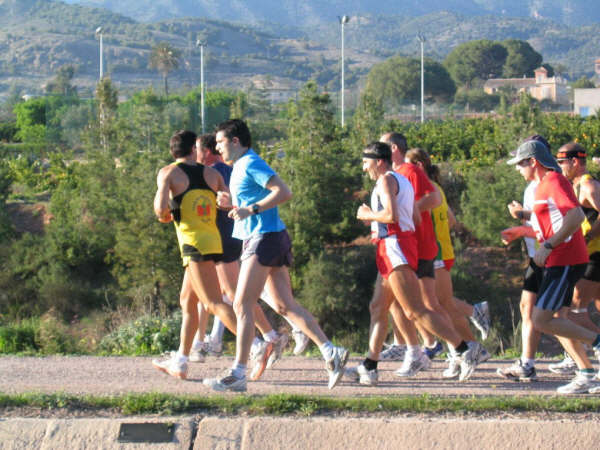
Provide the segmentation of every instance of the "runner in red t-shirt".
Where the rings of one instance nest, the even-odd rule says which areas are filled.
[[[584,273],[588,257],[586,245],[581,230],[581,224],[585,217],[569,181],[560,173],[560,169],[547,147],[537,141],[524,142],[517,150],[515,157],[507,162],[515,165],[526,181],[538,181],[531,221],[541,244],[534,257],[534,262],[541,267],[545,267],[544,274],[532,316],[534,326],[542,332],[556,335],[565,349],[575,361],[579,369],[574,379],[568,384],[558,388],[557,393],[566,394],[594,392],[597,388],[592,385],[595,374],[582,343],[591,344],[595,351],[600,352],[600,335],[578,325],[567,318],[566,313],[573,297],[574,286]],[[554,315],[559,312],[558,318]]]

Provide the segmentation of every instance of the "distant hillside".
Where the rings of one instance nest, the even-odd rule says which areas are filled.
[[[134,90],[153,84],[159,86],[160,76],[147,68],[151,46],[160,41],[167,41],[183,52],[181,68],[170,75],[172,87],[197,85],[199,78],[199,49],[194,45],[198,37],[206,42],[206,81],[209,87],[231,87],[245,89],[254,77],[268,78],[274,87],[294,89],[312,77],[327,90],[337,90],[339,86],[339,25],[319,24],[300,28],[270,23],[251,26],[201,18],[174,19],[153,23],[139,23],[130,18],[104,9],[46,0],[0,0],[0,97],[6,94],[13,84],[32,93],[42,92],[44,83],[64,64],[74,64],[77,68],[75,84],[91,91],[97,79],[99,67],[98,40],[93,31],[100,25],[104,28],[105,69],[122,90]],[[573,78],[592,73],[594,60],[600,56],[600,25],[569,27],[548,20],[491,16],[466,16],[444,11],[417,17],[405,15],[371,15],[353,16],[346,29],[347,87],[351,90],[376,62],[397,53],[416,56],[418,48],[415,37],[419,31],[426,35],[426,54],[441,61],[457,44],[474,39],[503,40],[509,38],[528,40],[547,62],[566,64],[566,74]],[[156,4],[164,5],[175,0],[156,0]],[[122,4],[138,4],[132,1]]]
[[[527,17],[547,19],[570,26],[595,24],[600,22],[600,9],[595,0],[404,0],[313,0],[129,0],[66,0],[70,3],[88,4],[107,8],[142,21],[151,22],[179,17],[201,17],[238,22],[255,23],[266,21],[289,25],[301,26],[335,22],[337,15],[402,15],[414,17],[445,11],[469,16],[490,15],[508,17]]]

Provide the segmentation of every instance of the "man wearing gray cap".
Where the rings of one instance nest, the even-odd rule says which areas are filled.
[[[589,258],[581,229],[581,224],[585,217],[577,200],[570,182],[562,175],[559,167],[546,146],[538,141],[530,140],[521,144],[508,164],[516,165],[517,169],[526,180],[538,182],[531,219],[540,247],[535,253],[534,260],[537,265],[545,268],[544,274],[532,316],[534,326],[542,332],[556,335],[567,352],[573,356],[579,369],[574,379],[568,384],[558,388],[557,392],[561,394],[585,393],[594,388],[593,380],[595,374],[590,362],[585,353],[582,343],[588,343],[595,349],[600,349],[600,335],[586,329],[569,320],[564,313],[564,308],[571,304],[575,284],[582,276]],[[555,313],[562,310],[562,314],[555,318]]]

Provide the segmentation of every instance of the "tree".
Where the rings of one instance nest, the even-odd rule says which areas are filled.
[[[595,84],[588,78],[585,76],[583,76],[571,84],[573,89],[578,89],[595,88]]]
[[[487,40],[474,40],[462,44],[456,47],[445,59],[444,65],[456,83],[469,88],[478,80],[485,80],[491,78],[500,76],[503,72],[503,68],[508,53],[505,47],[500,43]]]
[[[68,96],[77,96],[77,88],[71,84],[73,78],[75,73],[75,67],[71,65],[66,65],[59,68],[54,79],[49,82],[46,86],[46,93]]]
[[[508,39],[501,43],[507,51],[507,55],[502,70],[502,74],[504,78],[520,78],[524,76],[529,77],[533,77],[533,71],[541,65],[543,59],[541,54],[535,51],[528,42],[515,39]]]
[[[373,67],[368,75],[366,89],[376,102],[380,102],[387,107],[397,107],[406,103],[416,103],[420,98],[420,78],[421,64],[419,59],[395,56]],[[429,59],[425,59],[425,95],[430,101],[443,102],[450,101],[454,95],[456,87],[448,72],[441,64]]]
[[[167,78],[169,73],[179,68],[181,52],[173,47],[168,42],[161,42],[152,47],[149,64],[149,67],[158,71],[162,75],[164,83],[165,96],[168,97],[168,85]]]
[[[302,267],[313,256],[319,255],[326,244],[352,240],[364,228],[356,222],[355,216],[358,205],[352,194],[361,187],[360,154],[358,149],[347,150],[343,147],[342,142],[331,107],[329,95],[318,93],[316,83],[310,80],[301,91],[298,103],[290,103],[287,113],[288,138],[280,143],[285,157],[273,160],[273,165],[284,181],[288,183],[294,195],[292,200],[281,208],[282,217],[293,239],[294,245],[295,264],[297,268]]]
[[[98,106],[98,116],[100,139],[103,150],[108,152],[109,143],[115,132],[113,125],[117,108],[118,98],[118,92],[112,85],[110,78],[105,77],[96,85],[96,98]]]

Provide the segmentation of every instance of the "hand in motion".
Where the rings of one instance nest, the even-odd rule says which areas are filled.
[[[356,214],[357,219],[365,221],[370,221],[371,219],[372,212],[371,208],[367,205],[363,203],[364,204],[360,205],[357,211],[357,216]]]
[[[232,209],[231,195],[230,193],[223,191],[218,191],[217,194],[217,206],[222,209]]]
[[[519,219],[518,214],[519,211],[523,211],[523,206],[517,201],[512,201],[511,203],[507,205],[509,211],[512,217],[516,219]]]
[[[235,220],[243,220],[249,216],[251,215],[251,213],[248,208],[239,208],[234,206],[228,214],[229,217]]]

